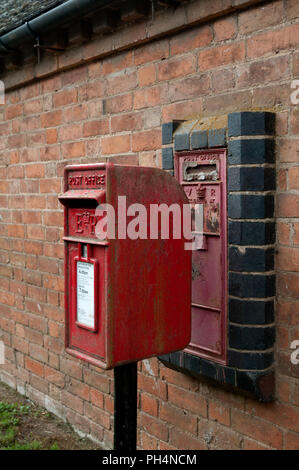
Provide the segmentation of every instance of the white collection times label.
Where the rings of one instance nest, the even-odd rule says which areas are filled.
[[[94,265],[90,263],[82,262],[77,262],[77,321],[81,324],[90,328],[95,328],[94,296]]]

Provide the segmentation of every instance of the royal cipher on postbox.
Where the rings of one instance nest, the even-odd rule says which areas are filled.
[[[64,208],[65,277],[66,347],[67,352],[79,358],[105,369],[182,349],[187,345],[190,339],[191,319],[191,251],[185,249],[184,235],[176,239],[171,228],[173,221],[170,213],[169,238],[151,237],[148,218],[148,237],[133,239],[125,234],[118,236],[120,218],[119,197],[125,198],[126,207],[136,204],[142,205],[149,212],[152,204],[178,205],[182,210],[184,204],[189,204],[186,195],[177,181],[164,171],[154,168],[99,163],[94,164],[67,166],[64,173],[64,193],[58,197]],[[97,209],[107,203],[115,210],[115,236],[98,237],[97,224],[102,220]]]

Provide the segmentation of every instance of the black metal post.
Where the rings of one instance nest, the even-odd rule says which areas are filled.
[[[121,451],[132,452],[136,452],[137,430],[137,362],[126,364],[114,368],[114,390],[115,394],[114,405],[114,450]]]

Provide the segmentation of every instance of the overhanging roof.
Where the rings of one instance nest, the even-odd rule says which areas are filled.
[[[16,28],[24,23],[57,6],[60,4],[64,3],[68,0],[1,0],[0,21],[0,35],[4,34],[7,32]]]

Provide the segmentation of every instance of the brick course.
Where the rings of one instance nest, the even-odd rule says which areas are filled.
[[[277,184],[275,216],[278,234],[275,246],[277,342],[275,347],[276,399],[274,403],[260,404],[247,397],[167,368],[157,358],[144,362],[139,372],[139,447],[165,449],[286,449],[298,447],[298,367],[290,363],[290,342],[298,337],[299,284],[298,263],[299,241],[298,168],[298,111],[290,101],[291,81],[298,77],[298,4],[295,0],[259,2],[238,1],[204,2],[196,0],[184,6],[187,17],[180,14],[168,25],[162,13],[148,30],[156,39],[145,45],[147,23],[140,22],[126,29],[126,35],[117,32],[78,47],[75,56],[45,57],[39,67],[27,65],[4,76],[7,89],[5,106],[0,106],[0,331],[6,347],[7,364],[0,367],[0,376],[2,380],[71,422],[75,428],[93,436],[105,447],[111,447],[113,439],[113,374],[70,358],[64,351],[63,275],[62,212],[56,196],[62,190],[62,169],[65,164],[111,160],[132,164],[143,164],[146,160],[161,166],[161,158],[172,170],[167,139],[162,141],[162,124],[175,120],[241,111],[264,110],[276,113],[276,154]],[[273,338],[265,325],[273,320],[272,303],[260,310],[257,298],[274,295],[274,284],[256,276],[248,280],[254,299],[232,309],[236,324],[254,309],[253,326],[248,324],[248,336],[240,336],[234,328],[231,333],[237,349],[244,350],[265,339],[271,347]],[[261,164],[259,157],[273,155],[265,138],[257,152],[252,143],[256,137],[247,131],[248,138],[241,143],[231,140],[233,165]],[[248,190],[272,191],[273,176],[262,165],[259,186]],[[262,244],[258,231],[248,231],[244,225],[243,229],[257,251]],[[266,198],[261,217],[270,217],[273,206],[272,195],[257,196]],[[248,148],[248,161],[238,161],[237,144]],[[112,40],[119,47],[129,49],[110,57],[104,57],[111,49]],[[233,357],[237,365],[249,359],[247,351]],[[235,260],[240,270],[235,276],[251,276],[243,273],[245,260]],[[237,205],[233,223],[237,225],[244,206]],[[242,237],[236,226],[235,238],[230,243],[239,245]],[[272,263],[273,251],[266,258],[258,258],[259,263]],[[266,244],[275,244],[268,232],[264,225]],[[255,202],[250,195],[244,202],[249,210]],[[149,121],[148,110],[155,107],[155,118]],[[167,34],[167,30],[185,27],[184,31]],[[261,357],[261,367],[274,358]],[[261,129],[261,135],[268,135],[268,129]],[[240,171],[229,183],[242,176]],[[197,136],[198,149],[203,136]],[[221,10],[229,15],[221,18]]]

